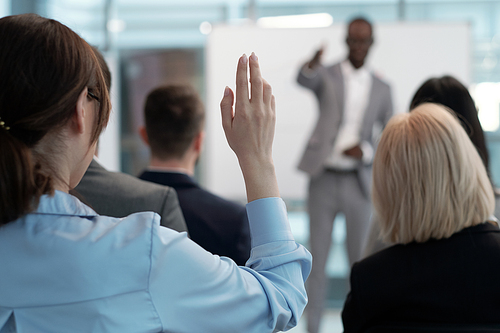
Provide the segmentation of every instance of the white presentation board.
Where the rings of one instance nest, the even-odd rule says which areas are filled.
[[[317,103],[313,94],[296,83],[297,74],[301,66],[314,55],[315,50],[325,44],[324,65],[332,64],[346,58],[347,50],[345,43],[346,30],[344,25],[335,25],[327,28],[303,29],[266,29],[253,26],[216,26],[209,36],[206,55],[207,91],[206,107],[207,111],[207,140],[205,145],[203,183],[210,190],[224,197],[236,200],[245,199],[245,188],[236,158],[226,142],[221,123],[219,104],[225,85],[235,88],[235,71],[238,58],[244,53],[248,55],[253,51],[259,56],[263,77],[272,85],[277,107],[277,121],[274,145],[274,158],[281,194],[284,199],[299,200],[306,198],[308,177],[296,168],[317,117]],[[367,63],[374,72],[391,84],[396,112],[405,112],[416,89],[428,78],[447,74],[454,76],[466,85],[470,84],[471,58],[470,26],[466,23],[393,23],[389,24],[376,24],[374,32],[375,42],[369,54]]]

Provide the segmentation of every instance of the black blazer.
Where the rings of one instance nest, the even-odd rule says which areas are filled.
[[[172,187],[177,191],[179,201],[187,226],[189,234],[191,239],[206,250],[214,254],[231,258],[239,265],[244,265],[250,254],[250,237],[248,220],[245,207],[217,196],[203,189],[189,176],[183,173],[167,172],[145,171],[138,177],[144,180]]]
[[[415,323],[500,324],[500,229],[489,222],[472,227],[466,228],[447,239],[433,240],[423,243],[413,243],[406,245],[396,245],[381,251],[353,265],[351,273],[351,291],[346,300],[342,314],[345,333],[360,332],[373,325],[383,323]]]

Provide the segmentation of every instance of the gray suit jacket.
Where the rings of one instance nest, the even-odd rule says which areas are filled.
[[[299,84],[312,90],[318,99],[319,107],[319,117],[298,167],[313,177],[320,174],[324,168],[324,162],[332,150],[343,118],[344,108],[344,81],[341,70],[340,63],[328,67],[318,66],[315,76],[306,76],[300,70],[297,80]],[[373,131],[375,123],[379,123],[383,128],[393,113],[392,99],[389,85],[372,74],[373,80],[369,101],[364,117],[360,135],[361,140],[369,142],[375,150],[376,146],[373,140]],[[361,186],[365,194],[369,197],[371,180],[371,167],[360,162],[357,171]]]
[[[179,231],[188,231],[179,204],[175,190],[169,187],[150,183],[124,173],[110,172],[93,160],[84,176],[79,184],[75,189],[84,199],[98,214],[115,217],[124,217],[136,212],[151,211],[158,213],[161,217],[161,225]]]

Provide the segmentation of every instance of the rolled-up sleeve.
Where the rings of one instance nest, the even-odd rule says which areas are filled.
[[[296,325],[307,302],[304,284],[311,268],[312,257],[305,248],[295,242],[288,223],[285,205],[280,198],[266,198],[250,202],[247,206],[252,243],[251,255],[245,267],[238,267],[231,259],[210,254],[189,239],[184,234],[160,227],[153,228],[151,247],[151,267],[149,283],[149,291],[152,302],[152,308],[161,321],[163,329],[167,331],[192,333],[193,332],[252,332],[259,333],[286,330]]]

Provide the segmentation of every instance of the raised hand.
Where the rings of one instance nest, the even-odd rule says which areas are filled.
[[[321,48],[317,50],[313,58],[309,61],[308,66],[309,68],[313,69],[318,66],[321,62],[321,58],[324,51],[324,46],[321,47]]]
[[[249,59],[244,54],[238,61],[236,76],[236,99],[231,88],[225,87],[224,96],[220,104],[221,108],[222,122],[228,143],[237,156],[245,181],[247,192],[248,201],[266,197],[280,196],[276,179],[272,157],[272,146],[274,135],[276,115],[275,110],[275,99],[273,95],[271,86],[262,78],[257,57],[253,52]],[[248,67],[250,71],[250,88],[247,75]]]
[[[344,155],[352,157],[356,159],[361,160],[363,156],[363,150],[362,152],[361,147],[359,144],[343,151],[343,153]]]

